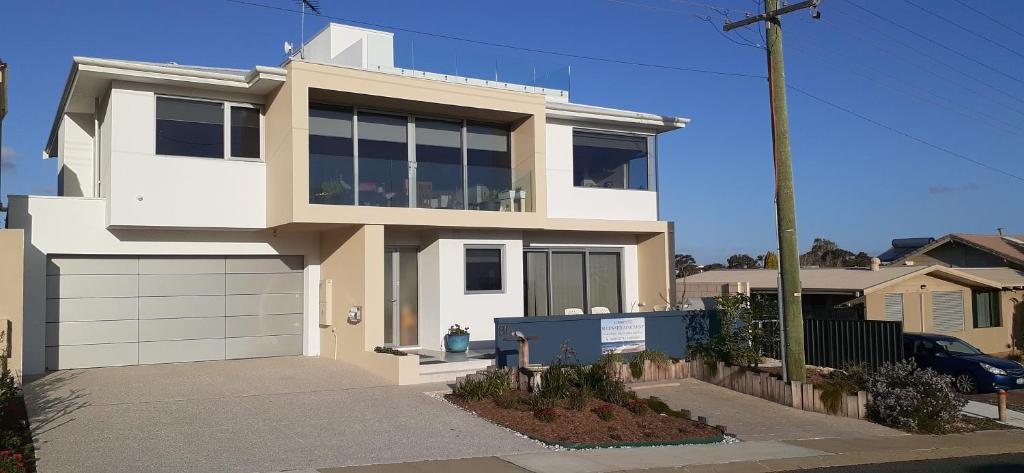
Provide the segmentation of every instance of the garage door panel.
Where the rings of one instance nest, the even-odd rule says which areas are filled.
[[[271,273],[269,274],[227,274],[227,295],[246,294],[287,293],[296,293],[301,294],[303,290],[303,273]]]
[[[303,270],[303,256],[267,257],[228,256],[226,259],[226,273],[283,273]]]
[[[303,352],[304,273],[302,257],[145,255],[141,256],[58,256],[48,259],[47,294],[45,318],[46,362],[47,369],[63,369],[256,357],[299,355]]]
[[[256,315],[301,313],[303,309],[303,294],[258,294],[256,295],[233,295],[227,296],[226,305],[226,315],[231,316]]]
[[[225,343],[223,338],[217,339],[166,341],[144,342],[139,344],[139,364],[147,364],[216,360],[225,360]]]
[[[265,336],[272,335],[301,335],[303,329],[302,324],[303,318],[301,313],[295,314],[278,314],[272,315],[227,317],[226,336],[231,337]]]
[[[108,297],[135,297],[139,295],[139,286],[138,277],[134,275],[49,275],[47,279],[47,298],[85,298]]]
[[[46,322],[52,322],[94,321],[103,320],[136,320],[139,315],[139,302],[137,298],[123,297],[114,298],[90,298],[68,299],[48,299],[46,303]]]
[[[191,257],[185,258],[168,256],[158,257],[141,257],[139,261],[139,274],[223,274],[225,270],[225,259],[222,257]]]
[[[212,338],[223,339],[225,335],[225,323],[223,318],[177,318],[173,319],[163,319],[141,320],[139,324],[139,341],[147,341],[182,340]]]
[[[302,335],[279,335],[277,336],[226,338],[226,358],[231,359],[294,355],[301,352],[302,346]]]
[[[193,295],[224,295],[224,274],[199,274],[197,275],[139,275],[140,296],[170,296]]]
[[[138,258],[129,256],[91,257],[70,256],[62,257],[50,257],[47,266],[47,275],[74,275],[97,274],[138,274]]]
[[[46,345],[51,346],[138,342],[138,320],[119,320],[117,321],[63,322],[46,324]]]
[[[139,319],[155,319],[189,317],[223,317],[225,313],[225,296],[221,295],[214,296],[169,296],[143,297],[139,298]]]
[[[86,345],[51,347],[46,347],[46,367],[51,370],[133,365],[138,364],[138,343],[120,343],[118,344],[108,344]]]

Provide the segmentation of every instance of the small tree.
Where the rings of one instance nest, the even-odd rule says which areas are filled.
[[[760,267],[757,259],[747,254],[737,254],[730,256],[727,260],[727,266],[731,269],[756,269]]]
[[[719,333],[704,343],[696,343],[689,346],[689,352],[708,361],[722,361],[731,365],[757,366],[761,360],[760,347],[766,340],[766,333],[756,321],[757,316],[755,307],[762,305],[761,301],[752,302],[751,296],[742,293],[715,297],[716,310],[721,326]]]
[[[764,269],[779,269],[779,260],[777,254],[769,250],[764,257]]]

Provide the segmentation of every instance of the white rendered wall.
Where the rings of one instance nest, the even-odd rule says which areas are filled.
[[[611,234],[606,235],[584,234],[529,234],[524,237],[524,248],[536,247],[545,248],[568,247],[613,248],[622,250],[623,297],[622,302],[624,312],[638,312],[644,309],[648,310],[655,305],[665,303],[661,301],[643,301],[639,299],[638,266],[636,238],[632,235],[627,234],[623,235]]]
[[[547,196],[548,216],[552,218],[569,218],[619,220],[656,221],[658,218],[657,193],[652,191],[574,187],[573,182],[573,152],[572,125],[550,122],[546,123]]]
[[[63,195],[77,197],[94,197],[95,172],[94,153],[94,119],[92,114],[80,113],[70,113],[63,116],[58,132],[57,142],[58,168],[62,182]]]
[[[44,368],[46,257],[53,254],[86,255],[303,255],[305,261],[304,338],[304,355],[314,356],[319,354],[318,326],[319,239],[318,232],[302,233],[282,232],[275,236],[270,231],[195,231],[144,229],[107,229],[104,224],[105,200],[99,198],[41,197],[11,196],[9,217],[10,228],[21,228],[26,230],[24,317],[24,369],[26,374],[42,373]]]
[[[153,227],[266,229],[266,167],[264,162],[236,161],[221,159],[163,156],[155,156],[155,91],[138,84],[115,83],[110,96],[110,112],[106,117],[111,126],[109,178],[107,182],[109,193],[109,225],[127,227]],[[184,90],[156,90],[170,95],[194,96],[195,92]],[[223,97],[232,100],[252,102],[253,97]]]
[[[523,278],[522,235],[518,232],[491,232],[483,233],[452,231],[441,233],[440,238],[421,252],[421,314],[421,324],[434,325],[436,320],[436,329],[432,334],[421,331],[421,347],[440,350],[447,328],[456,323],[471,328],[471,344],[494,340],[494,317],[520,317],[524,314]],[[465,245],[504,245],[504,289],[502,293],[490,294],[466,294],[465,289]],[[432,295],[424,295],[423,289],[433,288],[436,283],[437,303],[433,305]],[[426,284],[422,282],[430,279],[437,280]],[[424,301],[429,303],[424,313]]]

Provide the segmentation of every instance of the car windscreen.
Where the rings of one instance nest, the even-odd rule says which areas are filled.
[[[936,340],[936,344],[944,348],[947,353],[954,356],[964,356],[979,355],[983,354],[981,351],[969,344],[961,340]]]

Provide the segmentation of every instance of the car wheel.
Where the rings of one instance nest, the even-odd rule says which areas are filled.
[[[954,378],[953,386],[960,394],[973,394],[977,393],[977,383],[975,377],[969,373],[961,373]]]

